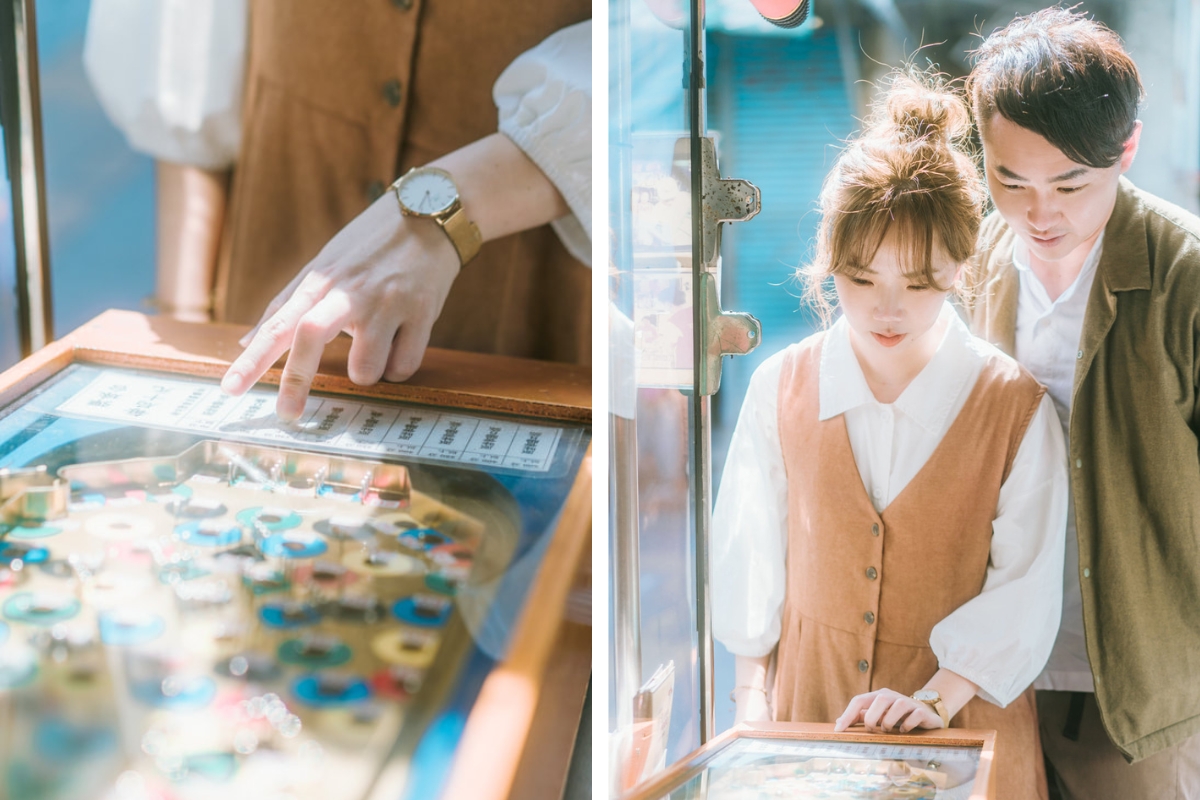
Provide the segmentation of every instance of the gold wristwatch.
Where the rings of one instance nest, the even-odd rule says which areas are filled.
[[[911,697],[915,700],[924,703],[934,710],[940,718],[943,724],[943,728],[949,729],[949,716],[945,705],[938,691],[923,689],[915,692]]]
[[[458,189],[450,173],[440,168],[426,166],[411,169],[391,185],[404,215],[432,219],[444,230],[459,255],[460,263],[465,266],[478,253],[482,243],[482,238],[477,225],[468,219],[460,201]]]

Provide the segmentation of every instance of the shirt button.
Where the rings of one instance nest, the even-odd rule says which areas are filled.
[[[375,180],[367,184],[366,190],[366,194],[369,200],[373,202],[384,194],[386,187],[382,181]]]
[[[1082,460],[1077,458],[1075,464],[1076,468],[1082,468]]]
[[[1090,576],[1090,569],[1088,568],[1084,568],[1083,573],[1083,577],[1085,578],[1089,578]]]
[[[876,568],[872,567],[868,567],[865,573],[867,578],[872,581],[876,579],[878,574]]]
[[[858,668],[860,672],[865,673],[869,668],[869,663],[865,659],[858,662]]]
[[[869,611],[865,613],[863,618],[868,625],[873,624],[875,620],[875,615]]]
[[[1083,352],[1084,351],[1081,350],[1077,351],[1077,360],[1081,360],[1083,357]]]
[[[382,90],[383,96],[389,105],[394,108],[399,106],[402,98],[401,83],[398,79],[392,79],[385,83]]]
[[[872,536],[880,536],[880,531],[879,526],[876,522],[876,524],[872,524],[871,530]]]

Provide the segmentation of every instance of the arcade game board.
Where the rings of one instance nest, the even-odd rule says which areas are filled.
[[[923,732],[896,736],[869,734],[862,730],[834,733],[832,725],[788,723],[744,723],[720,736],[661,775],[632,790],[623,800],[768,800],[772,798],[847,800],[989,800],[993,797],[991,785],[991,761],[994,750],[994,733],[956,730]]]
[[[569,592],[585,557],[589,419],[584,406],[531,401],[547,391],[539,382],[486,395],[463,389],[463,377],[372,389],[369,396],[336,375],[322,380],[296,424],[281,424],[273,414],[275,387],[261,385],[239,399],[220,393],[215,373],[236,329],[204,329],[111,312],[0,378],[0,796],[24,798],[162,798],[427,798],[468,783],[453,776],[490,767],[500,795],[520,796],[538,731],[553,730],[543,703],[507,733],[521,745],[499,769],[470,745],[473,720],[496,716],[486,700],[488,679],[537,652],[531,677],[542,679],[570,620]],[[139,329],[152,347],[119,346]],[[577,679],[566,707],[583,699]]]

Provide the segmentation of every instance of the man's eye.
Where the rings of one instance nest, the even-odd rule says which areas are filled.
[[[1059,187],[1058,190],[1060,193],[1067,194],[1072,194],[1080,191],[1085,187],[1079,186],[1075,187]]]
[[[1020,185],[1012,184],[1005,184],[1001,183],[1003,188],[1009,190],[1018,190],[1022,188]]]

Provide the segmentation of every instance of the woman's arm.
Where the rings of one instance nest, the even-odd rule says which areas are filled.
[[[207,321],[211,318],[213,282],[224,214],[230,172],[226,170],[210,170],[163,161],[156,161],[157,271],[155,306],[159,313],[190,321]]]

